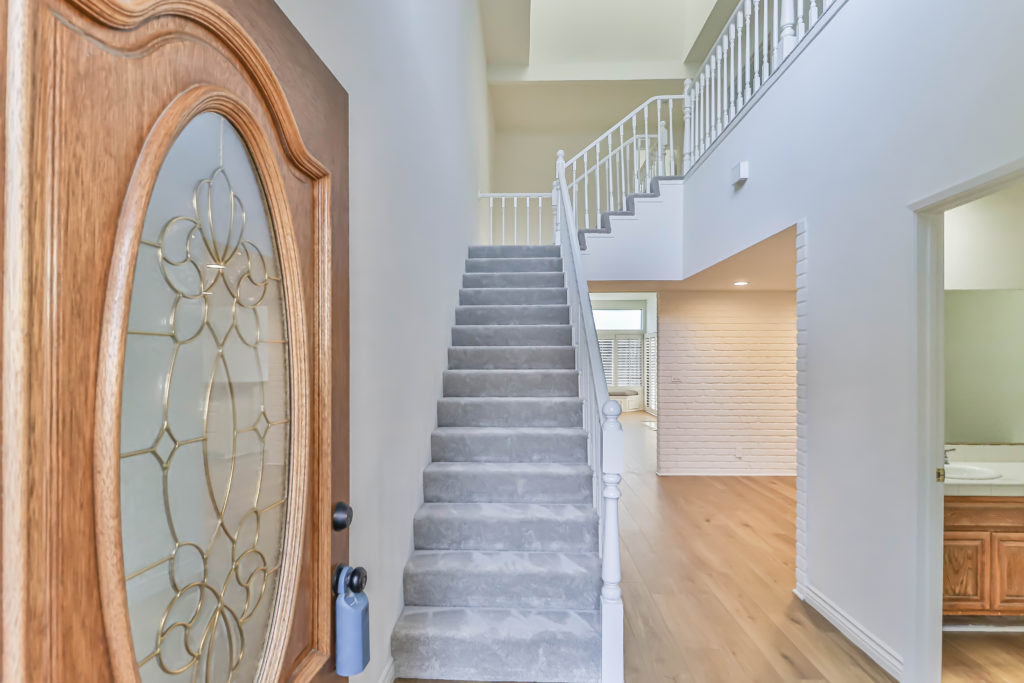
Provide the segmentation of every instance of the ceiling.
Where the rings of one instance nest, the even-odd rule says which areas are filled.
[[[682,281],[590,282],[591,292],[639,292],[672,290],[711,291],[794,291],[796,287],[796,227],[792,226]],[[733,283],[737,281],[747,281],[750,285],[737,288]]]

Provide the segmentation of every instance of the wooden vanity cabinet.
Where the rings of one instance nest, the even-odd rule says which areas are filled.
[[[953,496],[945,498],[945,526],[943,560],[943,612],[950,615],[1024,615],[1024,498],[1015,497]]]

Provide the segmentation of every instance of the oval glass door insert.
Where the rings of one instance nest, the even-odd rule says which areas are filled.
[[[282,555],[290,459],[290,383],[285,303],[280,260],[260,181],[246,147],[233,125],[220,114],[202,113],[185,126],[162,164],[148,205],[134,273],[125,346],[120,439],[121,516],[125,577],[132,635],[142,681],[253,681],[262,659],[276,599]]]

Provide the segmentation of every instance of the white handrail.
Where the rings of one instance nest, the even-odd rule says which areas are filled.
[[[553,198],[557,205],[554,212],[561,250],[576,352],[576,367],[579,372],[580,395],[583,400],[583,425],[588,435],[588,459],[595,476],[595,504],[600,520],[600,549],[602,561],[601,617],[602,629],[602,683],[624,683],[623,621],[624,617],[621,587],[621,565],[619,537],[618,502],[620,495],[619,485],[624,468],[624,443],[622,429],[618,419],[622,409],[608,394],[587,281],[584,275],[573,207],[565,174],[564,151],[558,151]]]

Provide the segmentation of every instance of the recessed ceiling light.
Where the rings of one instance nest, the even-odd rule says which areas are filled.
[[[748,286],[749,282],[747,281],[742,280],[738,281],[736,281],[732,284],[735,286],[740,287]]]

